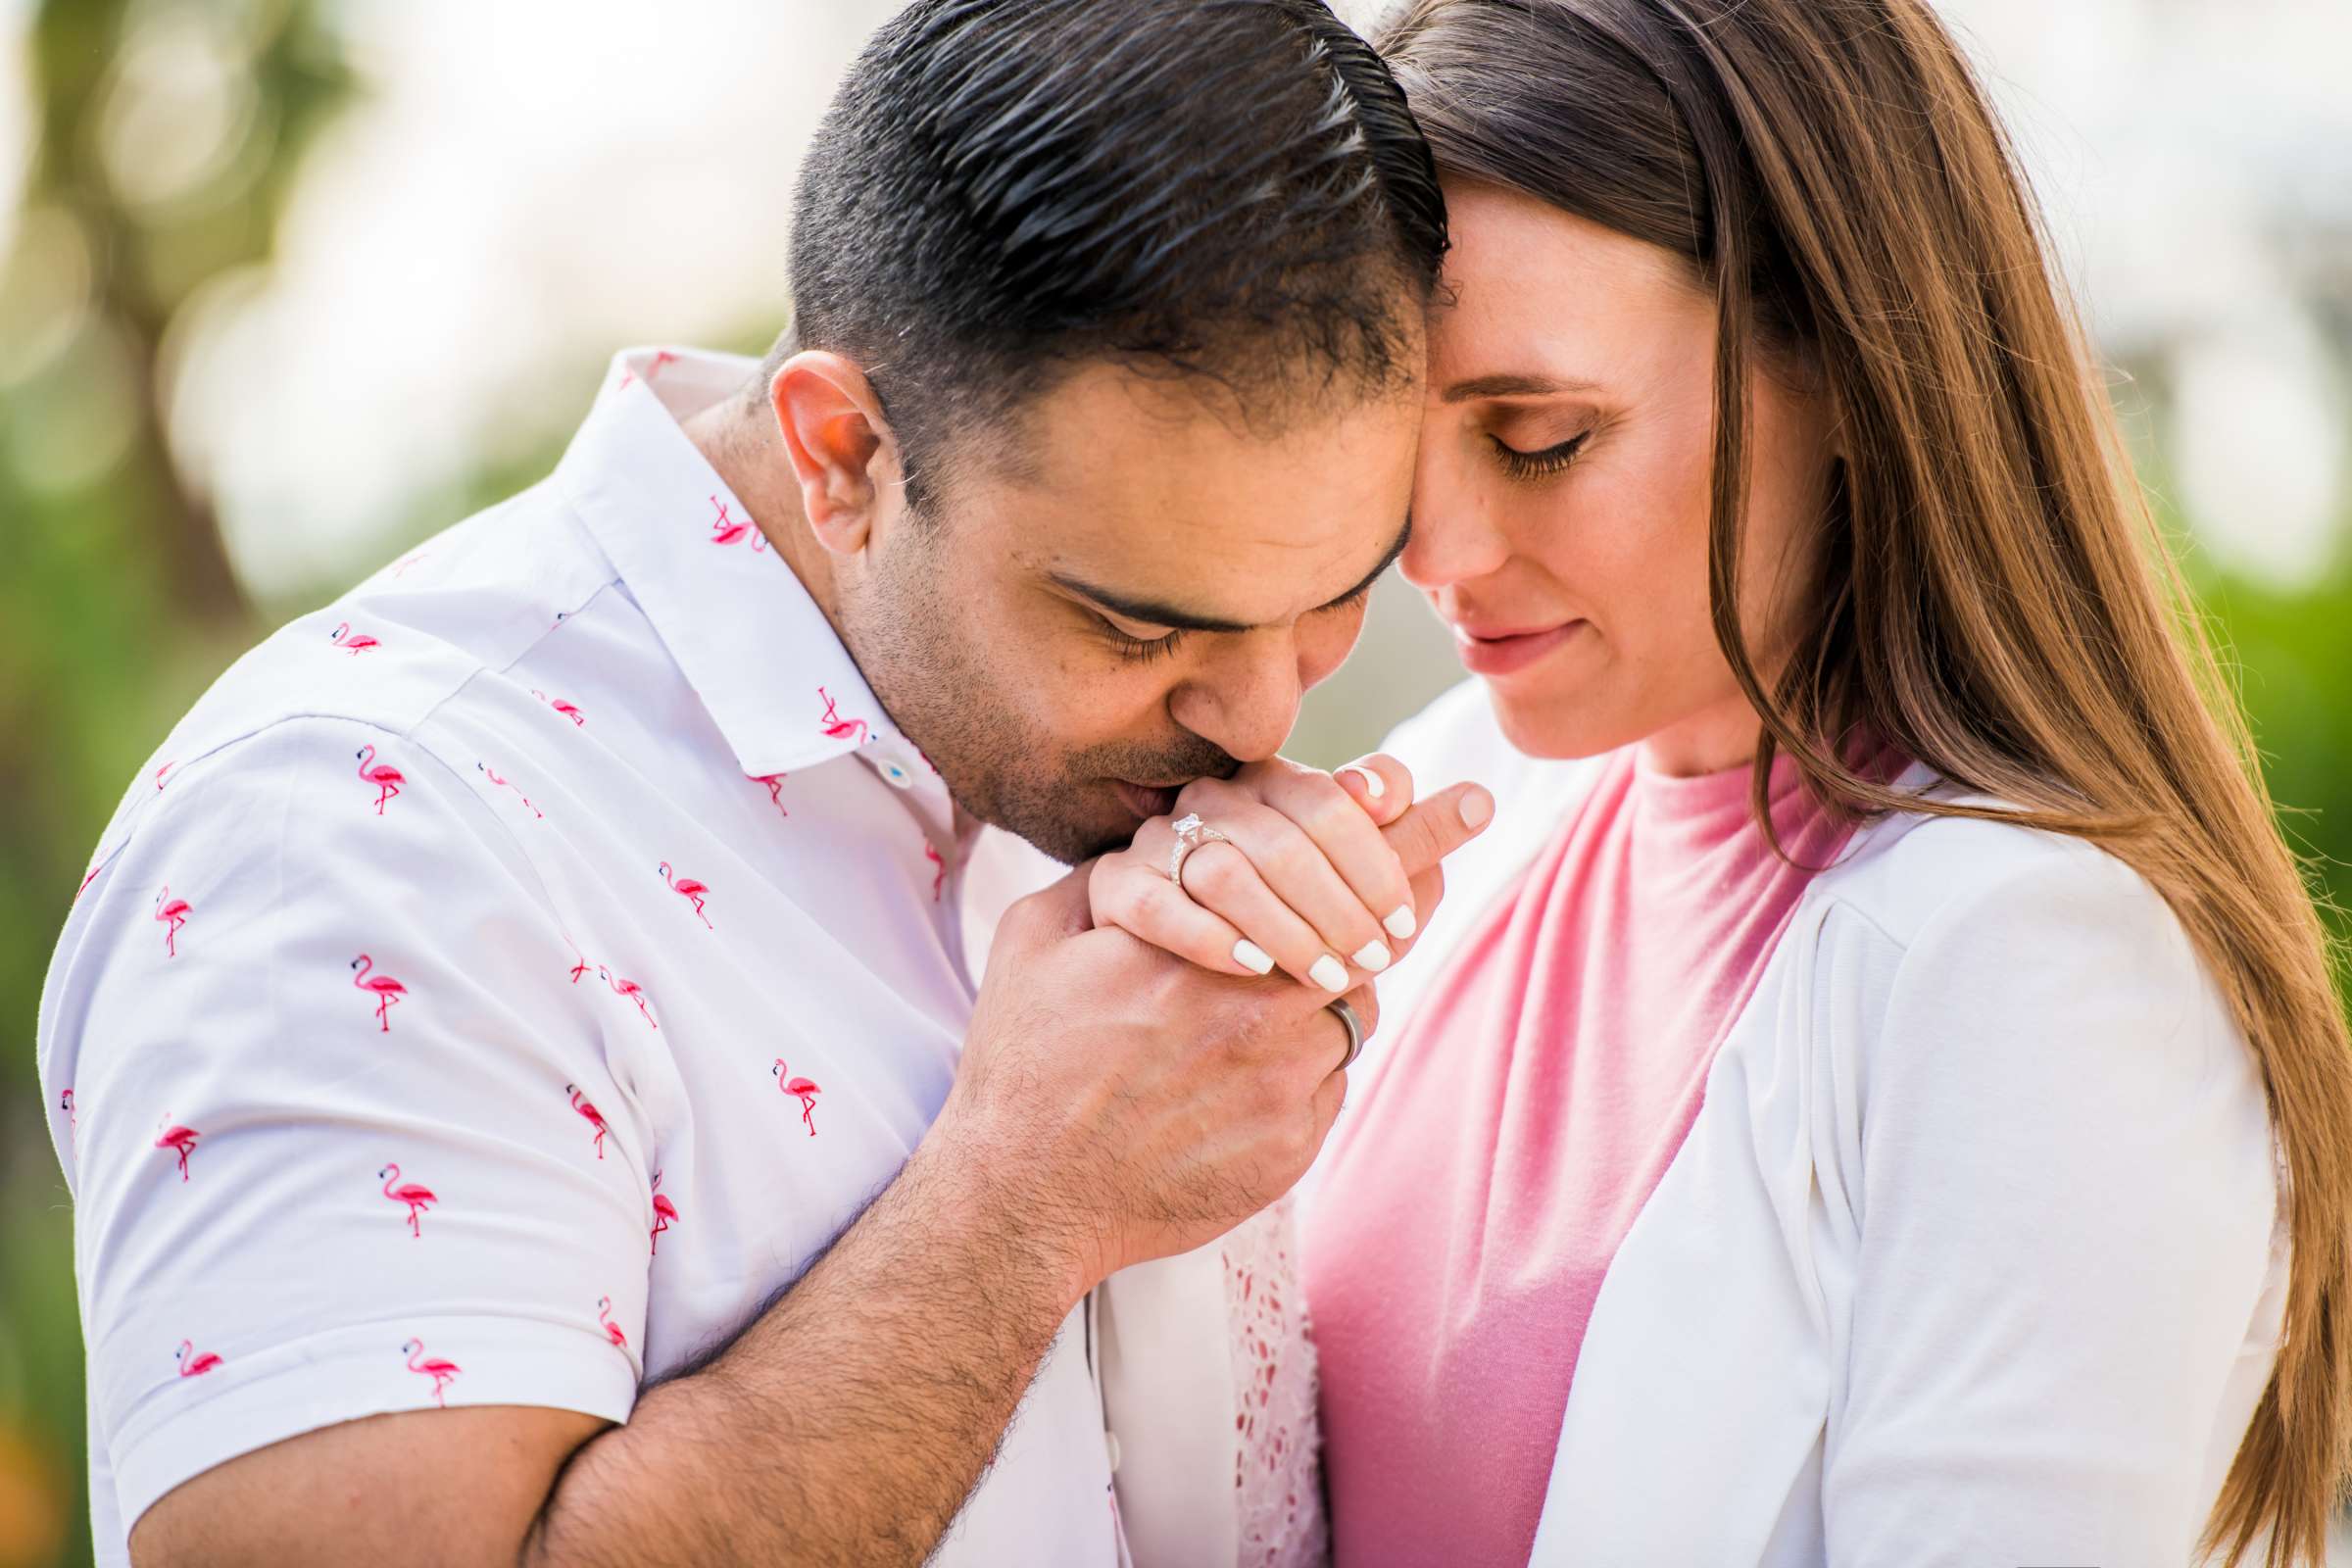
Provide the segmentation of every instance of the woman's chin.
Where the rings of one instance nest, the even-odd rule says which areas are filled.
[[[1569,694],[1529,690],[1514,682],[1488,680],[1486,689],[1500,729],[1515,750],[1534,758],[1565,760],[1582,759],[1612,751],[1642,738],[1639,726],[1628,724],[1599,705]]]

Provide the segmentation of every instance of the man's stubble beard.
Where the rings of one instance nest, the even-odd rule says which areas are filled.
[[[1018,685],[1025,671],[1002,660],[992,662],[954,608],[936,522],[915,521],[914,528],[841,605],[843,641],[886,712],[940,772],[957,806],[974,818],[1016,835],[1064,864],[1126,846],[1135,826],[1102,786],[1108,778],[1162,779],[1230,773],[1237,764],[1204,739],[1165,749],[1110,744],[1073,752],[1054,733],[1034,731],[1005,692]]]

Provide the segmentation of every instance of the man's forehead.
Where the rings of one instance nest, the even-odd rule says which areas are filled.
[[[1163,380],[1095,370],[1079,373],[1035,404],[1021,423],[1022,462],[998,466],[997,481],[1022,562],[1056,582],[1102,591],[1087,597],[1153,604],[1237,626],[1278,623],[1352,593],[1394,556],[1404,527],[1419,412],[1413,395],[1328,404],[1273,427],[1233,419],[1213,403]]]

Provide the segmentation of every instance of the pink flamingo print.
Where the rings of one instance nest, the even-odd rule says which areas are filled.
[[[356,756],[359,761],[358,776],[365,782],[377,786],[379,790],[376,811],[380,817],[388,801],[401,793],[400,787],[405,781],[405,775],[388,765],[371,765],[377,750],[370,744],[360,749]]]
[[[422,1210],[437,1200],[436,1195],[426,1188],[412,1182],[396,1188],[392,1185],[400,1177],[400,1166],[396,1163],[389,1163],[378,1171],[378,1177],[383,1183],[383,1196],[392,1201],[404,1203],[408,1206],[408,1222],[411,1226],[413,1239],[420,1239],[419,1216]]]
[[[176,1152],[179,1172],[183,1183],[189,1179],[189,1157],[196,1148],[200,1134],[191,1128],[173,1123],[168,1113],[159,1124],[159,1136],[153,1146],[160,1150],[169,1150]]]
[[[771,802],[783,817],[789,817],[789,812],[781,804],[780,794],[782,785],[789,776],[782,772],[768,775],[749,775],[752,781],[765,786],[770,794]]]
[[[582,727],[586,724],[584,714],[576,706],[564,700],[549,698],[545,693],[534,689],[531,695],[549,706],[556,711],[570,718],[576,727]]]
[[[192,1341],[183,1340],[175,1352],[175,1359],[179,1362],[178,1377],[198,1376],[216,1369],[224,1364],[221,1357],[216,1353],[208,1351],[200,1353],[195,1352]]]
[[[349,622],[341,622],[330,635],[330,641],[347,652],[356,655],[366,650],[380,646],[379,641],[370,635],[353,632]]]
[[[663,1173],[658,1170],[653,1173],[651,1184],[652,1194],[652,1208],[656,1219],[652,1229],[652,1251],[658,1253],[658,1236],[680,1220],[680,1214],[671,1199],[659,1191]]]
[[[706,884],[694,879],[676,877],[668,861],[662,861],[659,867],[660,873],[674,892],[687,899],[708,929],[713,929],[705,909],[705,897],[710,891]]]
[[[104,868],[103,863],[90,868],[78,886],[73,902],[77,905],[79,899]]]
[[[192,912],[192,906],[183,899],[172,899],[168,883],[158,894],[153,920],[167,924],[167,946],[168,957],[175,957],[175,936]]]
[[[667,351],[659,351],[648,368],[645,378],[649,384],[655,379],[662,368],[675,360],[677,356]],[[626,371],[621,381],[617,384],[617,389],[624,389],[636,379],[635,371]]]
[[[611,1317],[611,1298],[605,1297],[599,1298],[598,1309],[599,1319],[606,1331],[610,1344],[617,1348],[626,1348],[628,1342],[622,1329]]]
[[[388,1033],[388,1008],[402,1001],[407,994],[405,985],[388,975],[371,973],[374,967],[371,957],[363,953],[352,961],[351,967],[355,972],[354,986],[377,997],[376,1014],[381,1027],[380,1032]]]
[[[604,1159],[603,1143],[610,1129],[606,1120],[596,1106],[586,1099],[576,1085],[565,1084],[566,1093],[574,1111],[588,1121],[594,1129],[594,1146],[598,1160]]]
[[[446,1387],[462,1370],[457,1364],[441,1357],[420,1360],[424,1347],[420,1340],[413,1338],[404,1343],[402,1350],[407,1357],[408,1370],[431,1378],[433,1396],[437,1406],[445,1407],[444,1393]]]
[[[168,760],[156,769],[152,776],[159,792],[164,788],[166,781],[166,776],[175,764],[175,760]]]
[[[823,686],[816,689],[824,704],[824,714],[821,721],[822,733],[830,739],[855,739],[862,745],[871,739],[866,721],[861,718],[844,720],[838,716],[836,701],[828,695]]]
[[[392,577],[396,579],[402,575],[409,569],[418,564],[430,555],[431,551],[419,549],[397,564],[391,573]]]
[[[589,966],[584,955],[566,934],[564,938],[567,947],[574,953],[575,962],[569,971],[570,983],[576,985]]]
[[[525,808],[533,812],[535,818],[544,819],[545,813],[535,807],[529,798],[508,780],[487,767],[486,763],[477,760],[477,767],[494,786],[513,790]]]
[[[805,1077],[789,1076],[785,1060],[779,1057],[775,1061],[770,1074],[778,1080],[782,1093],[799,1098],[802,1103],[804,1120],[810,1136],[814,1136],[812,1117],[813,1104],[820,1090],[814,1082]]]
[[[61,1107],[69,1116],[70,1131],[77,1127],[74,1105],[74,1091],[69,1086],[62,1092],[60,1103]]]
[[[923,847],[926,858],[935,868],[933,897],[936,905],[942,901],[946,868],[944,860],[935,846],[926,841]]]
[[[648,998],[639,984],[635,981],[613,976],[606,966],[598,965],[598,971],[600,976],[615,994],[625,997],[634,1003],[651,1027],[658,1030],[659,1025],[650,1009]]]
[[[711,543],[721,546],[730,546],[748,539],[753,553],[763,553],[766,547],[765,537],[752,522],[733,519],[728,506],[713,495],[710,497],[717,514],[712,524]]]

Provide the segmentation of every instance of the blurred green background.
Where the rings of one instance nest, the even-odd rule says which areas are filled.
[[[613,347],[659,339],[759,351],[777,328],[789,171],[836,71],[887,3],[624,7],[270,0],[0,0],[0,1022],[14,1047],[0,1070],[0,1566],[87,1561],[80,1352],[71,1267],[71,1212],[36,1097],[31,1042],[43,968],[97,836],[134,770],[191,700],[254,639],[435,530],[547,471]],[[2352,182],[2344,110],[2281,62],[2352,58],[2341,7],[2107,0],[2051,23],[2036,6],[1955,4],[2021,128],[2070,265],[2084,281],[2147,482],[2230,650],[2290,832],[2337,897],[2352,904]],[[1354,662],[1312,700],[1296,750],[1327,764],[1349,758],[1459,674],[1435,621],[1392,580]]]

